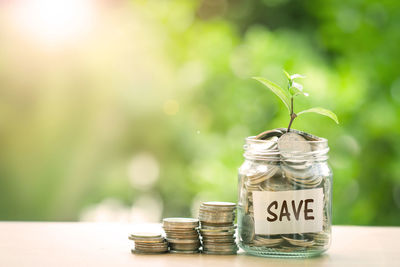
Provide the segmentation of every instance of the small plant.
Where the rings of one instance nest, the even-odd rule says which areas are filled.
[[[312,108],[295,113],[294,110],[294,97],[300,95],[308,96],[308,94],[303,91],[303,86],[293,80],[300,78],[305,78],[305,76],[298,74],[289,75],[285,70],[284,72],[288,80],[287,90],[282,89],[281,87],[274,83],[264,78],[260,77],[252,77],[256,80],[263,84],[270,89],[273,93],[279,97],[287,108],[289,112],[290,117],[290,121],[287,129],[288,133],[295,118],[303,114],[308,113],[317,113],[328,117],[334,120],[338,124],[339,122],[337,116],[330,110],[319,107]]]

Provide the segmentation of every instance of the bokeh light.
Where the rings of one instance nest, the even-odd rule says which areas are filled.
[[[12,22],[20,33],[29,38],[43,45],[50,46],[57,46],[76,41],[77,39],[85,37],[93,28],[96,17],[96,4],[94,0],[71,0],[67,1],[61,0],[31,0],[27,1],[24,0],[11,2],[10,15]]]

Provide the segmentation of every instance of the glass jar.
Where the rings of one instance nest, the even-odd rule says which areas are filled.
[[[239,246],[247,253],[260,256],[275,257],[310,257],[320,254],[329,248],[331,239],[331,212],[332,172],[327,163],[329,149],[327,140],[303,133],[306,138],[299,140],[292,140],[290,144],[279,145],[278,136],[265,140],[260,140],[253,137],[248,137],[244,146],[244,152],[245,161],[239,169],[238,187],[238,220]],[[295,131],[300,134],[303,132]]]

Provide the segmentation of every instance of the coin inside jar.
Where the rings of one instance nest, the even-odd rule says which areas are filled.
[[[293,132],[289,132],[284,134],[279,138],[278,143],[278,148],[282,155],[285,155],[289,157],[294,153],[304,153],[309,152],[311,151],[311,147],[310,145],[305,138],[300,135]]]

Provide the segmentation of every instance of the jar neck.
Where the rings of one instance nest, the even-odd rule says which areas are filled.
[[[290,149],[283,150],[283,148],[279,149],[278,142],[278,138],[270,140],[265,140],[255,139],[255,136],[251,136],[246,138],[246,142],[244,146],[245,151],[243,155],[248,160],[259,161],[274,161],[278,162],[284,160],[297,161],[302,162],[306,161],[321,162],[327,161],[328,157],[329,148],[327,139],[321,137],[319,140],[309,141],[294,141]]]

